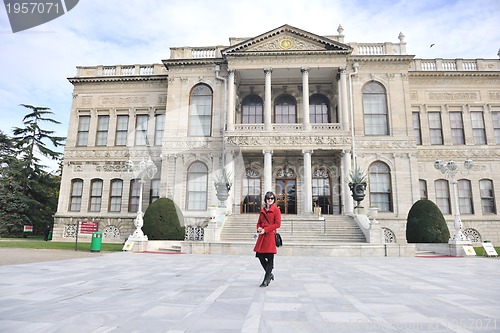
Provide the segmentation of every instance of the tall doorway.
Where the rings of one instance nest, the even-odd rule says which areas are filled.
[[[296,179],[294,178],[292,179],[276,179],[276,204],[280,210],[282,214],[297,214],[296,185]]]

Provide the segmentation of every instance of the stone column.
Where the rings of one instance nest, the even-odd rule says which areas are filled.
[[[271,126],[272,101],[271,84],[271,77],[272,69],[270,68],[266,68],[265,70],[264,68],[265,78],[265,89],[264,112],[264,129],[267,131],[271,131],[272,127]]]
[[[303,195],[303,214],[307,215],[312,213],[312,167],[311,158],[312,150],[303,149],[302,151],[304,163],[304,176],[302,189]]]
[[[338,95],[339,97],[339,121],[342,125],[342,130],[347,130],[350,128],[349,123],[348,100],[347,76],[345,68],[339,68],[340,72],[340,83]],[[352,124],[352,119],[351,122]]]
[[[273,151],[264,149],[263,151],[264,157],[264,181],[263,192],[265,193],[268,191],[272,191],[272,155]]]
[[[311,130],[309,111],[309,68],[304,67],[301,69],[302,75],[302,83],[303,89],[302,88],[303,109],[303,130]]]
[[[344,150],[342,156],[342,181],[341,179],[342,187],[343,206],[344,205],[343,211],[344,215],[349,215],[353,213],[354,203],[348,183],[346,180],[349,179],[351,171],[351,152],[348,150]]]
[[[235,70],[231,69],[232,70],[229,70],[228,90],[227,121],[227,126],[226,131],[230,132],[234,131],[234,123],[235,101],[235,97],[236,99],[235,92],[234,82],[235,74]]]

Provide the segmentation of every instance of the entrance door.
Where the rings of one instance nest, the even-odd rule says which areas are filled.
[[[282,214],[296,214],[296,179],[276,179],[276,203],[280,210]]]

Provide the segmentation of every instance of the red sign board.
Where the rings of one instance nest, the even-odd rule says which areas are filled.
[[[80,223],[80,228],[79,233],[84,234],[90,234],[98,231],[98,222],[96,221],[88,222],[90,221],[83,221],[81,222]]]
[[[24,230],[22,231],[27,232],[33,232],[33,226],[28,225],[24,225]]]

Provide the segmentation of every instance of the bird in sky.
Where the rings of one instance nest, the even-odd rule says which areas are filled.
[[[432,48],[435,44],[434,43],[430,45],[430,48]]]

